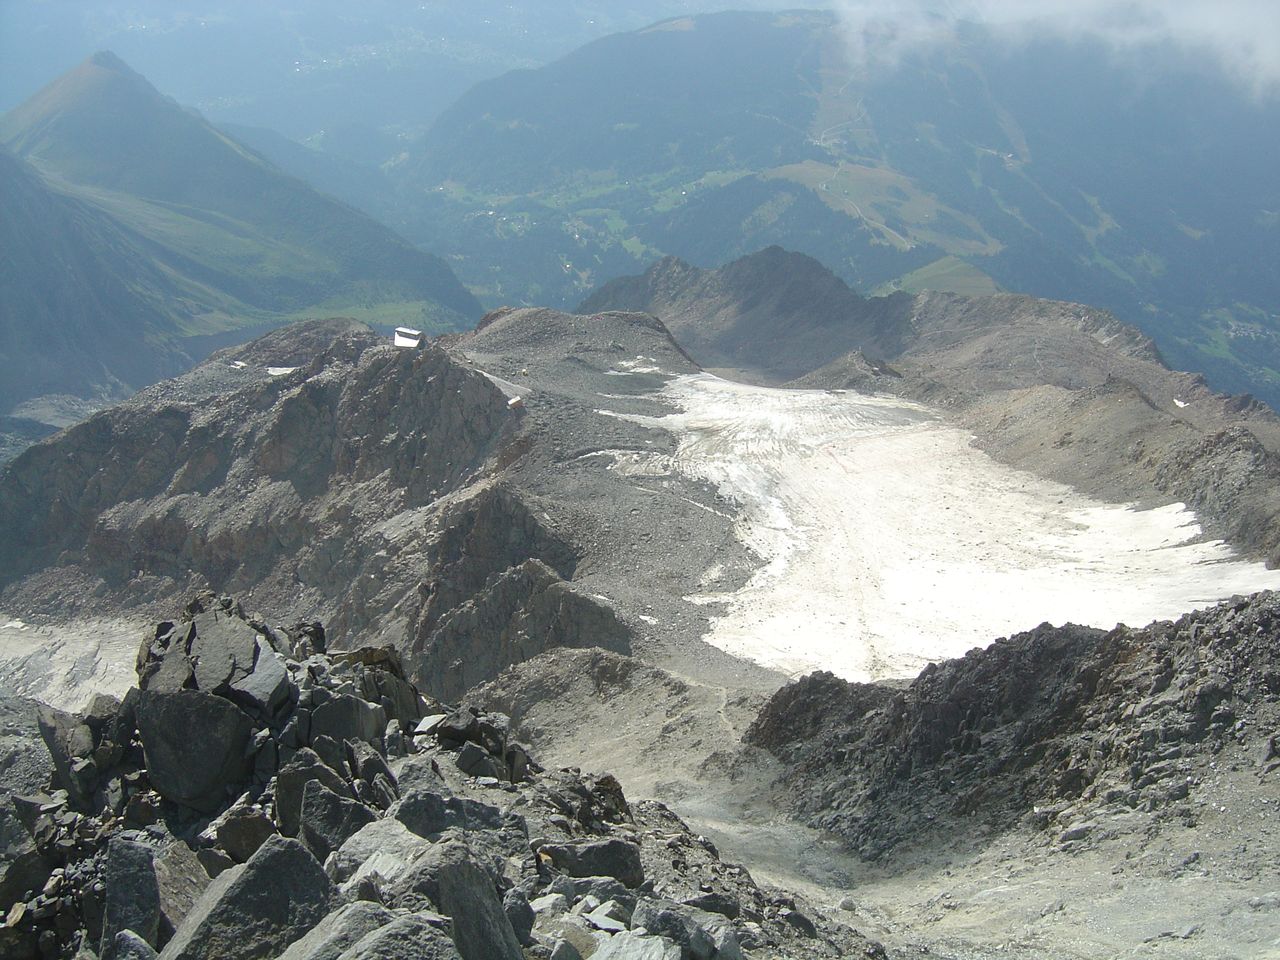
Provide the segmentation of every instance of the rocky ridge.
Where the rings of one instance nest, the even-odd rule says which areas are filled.
[[[217,587],[303,615],[309,607],[325,615],[338,644],[357,634],[399,644],[426,690],[452,697],[520,659],[559,644],[629,648],[631,634],[608,605],[567,585],[579,560],[579,547],[554,527],[534,496],[506,480],[505,468],[529,444],[525,410],[489,378],[437,347],[399,351],[358,323],[330,321],[298,325],[219,354],[187,375],[162,384],[27,451],[0,478],[0,544],[6,607],[74,616],[86,597],[115,610],[161,609],[186,591]],[[489,644],[466,642],[483,634]]]
[[[758,887],[745,868],[722,860],[713,845],[658,802],[629,803],[613,777],[543,769],[513,735],[505,716],[425,698],[406,680],[394,651],[372,647],[330,654],[318,621],[275,628],[226,597],[196,597],[177,619],[159,623],[138,651],[139,685],[122,700],[98,697],[79,715],[43,708],[38,723],[53,766],[8,783],[0,798],[8,842],[0,874],[0,947],[12,958],[337,958],[664,958],[884,956],[882,948],[795,898]]]
[[[1041,831],[1045,843],[1072,847],[1106,831],[1105,823],[1139,813],[1155,828],[1162,821],[1193,823],[1203,812],[1200,789],[1219,755],[1251,756],[1259,782],[1266,783],[1280,772],[1277,732],[1280,728],[1280,597],[1266,592],[1139,629],[1120,627],[1108,632],[1074,626],[1037,628],[924,670],[904,691],[843,681],[818,672],[780,690],[761,712],[744,739],[777,755],[786,765],[779,796],[816,826],[836,834],[863,856],[877,858],[933,836],[1008,829],[1023,822]]]

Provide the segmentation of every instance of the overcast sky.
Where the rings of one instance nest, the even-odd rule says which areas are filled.
[[[1171,43],[1208,58],[1255,95],[1280,95],[1280,0],[839,0],[834,4],[843,14],[856,55],[870,64],[892,62],[907,48],[944,39],[956,21],[969,20],[986,23],[1013,40],[1051,33],[1070,36],[1100,38],[1121,49]]]

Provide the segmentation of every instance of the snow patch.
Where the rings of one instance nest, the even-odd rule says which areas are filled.
[[[935,419],[927,408],[895,399],[749,386],[698,373],[674,378],[661,392],[680,412],[661,417],[611,414],[674,433],[679,442],[674,456],[612,450],[613,469],[631,475],[682,475],[713,483],[720,495],[738,505],[737,536],[760,558],[761,566],[741,591],[690,596],[693,604],[725,604],[705,638],[725,651],[795,675],[823,668],[853,681],[912,676],[928,662],[951,657],[1039,623],[1082,623],[1106,628],[1170,618],[1239,593],[1280,588],[1280,572],[1238,559],[1223,541],[1204,542],[1196,516],[1181,503],[1148,510],[1093,501],[1065,487],[1000,464],[972,446],[970,436]]]

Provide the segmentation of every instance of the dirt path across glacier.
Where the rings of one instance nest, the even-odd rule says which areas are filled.
[[[664,417],[621,416],[677,434],[679,446],[673,457],[620,456],[612,469],[637,475],[678,474],[710,482],[739,506],[738,534],[762,564],[742,590],[688,597],[716,612],[705,640],[727,652],[793,675],[823,668],[855,681],[914,676],[927,662],[955,656],[1000,636],[1048,623],[1074,622],[1109,628],[1120,621],[1136,626],[1171,617],[1238,593],[1280,587],[1280,572],[1236,558],[1226,543],[1205,540],[1194,515],[1179,503],[1148,510],[1090,500],[1067,487],[1000,464],[971,445],[971,437],[915,404],[843,391],[790,390],[740,384],[702,373],[674,378],[662,393],[679,411]]]

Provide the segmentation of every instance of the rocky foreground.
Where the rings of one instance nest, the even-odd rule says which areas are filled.
[[[406,680],[397,655],[385,647],[330,654],[319,622],[273,627],[229,600],[206,593],[145,639],[138,656],[138,685],[121,700],[99,695],[80,715],[8,701],[0,821],[5,846],[0,861],[0,953],[7,958],[286,958],[292,960],[399,958],[686,958],[884,956],[882,948],[790,897],[759,888],[744,867],[723,861],[715,848],[659,802],[628,803],[613,777],[543,769],[513,735],[506,717],[428,699]],[[35,725],[49,756],[33,746]]]

